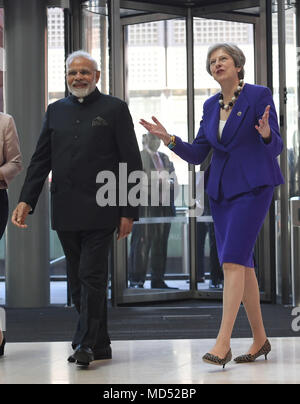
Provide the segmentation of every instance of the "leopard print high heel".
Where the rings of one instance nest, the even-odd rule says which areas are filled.
[[[223,370],[224,369],[226,364],[230,362],[232,359],[232,353],[231,349],[230,349],[224,359],[218,357],[218,356],[208,353],[207,353],[203,356],[202,360],[207,363],[216,365],[223,366]]]
[[[234,360],[237,363],[248,363],[253,362],[259,357],[263,355],[265,356],[265,360],[267,360],[267,356],[271,351],[271,345],[268,339],[265,343],[262,347],[257,353],[253,355],[251,354],[247,354],[236,357]]]

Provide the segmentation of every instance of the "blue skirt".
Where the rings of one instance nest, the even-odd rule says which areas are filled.
[[[224,263],[233,263],[245,266],[250,268],[254,267],[253,255],[256,240],[270,206],[272,199],[274,190],[274,186],[264,186],[253,189],[251,192],[241,194],[231,199],[225,199],[221,190],[219,200],[210,199],[210,205],[215,228],[215,234],[219,260],[221,265]]]

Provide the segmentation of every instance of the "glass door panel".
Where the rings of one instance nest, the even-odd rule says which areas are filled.
[[[4,12],[3,8],[0,8],[0,112],[4,111],[4,96],[3,92],[4,74]],[[0,241],[0,304],[4,304],[5,294],[5,233]]]
[[[125,27],[126,42],[127,80],[127,99],[133,119],[141,153],[144,169],[150,180],[152,174],[165,170],[172,175],[170,182],[171,195],[170,206],[162,206],[161,201],[155,206],[142,207],[139,222],[135,223],[132,234],[128,240],[128,282],[126,295],[140,294],[155,295],[167,294],[172,296],[181,292],[188,292],[190,288],[188,256],[189,247],[188,210],[187,204],[182,196],[189,185],[188,165],[153,137],[145,132],[144,128],[138,124],[141,117],[149,121],[155,115],[167,129],[169,133],[179,134],[183,140],[188,140],[187,124],[186,19],[173,19],[130,25]]]
[[[51,7],[47,9],[48,43],[48,101],[48,105],[60,99],[65,97],[65,35],[64,26],[65,28],[64,12],[63,8]],[[59,240],[56,232],[50,226],[50,280],[51,278],[50,301],[51,304],[65,304],[67,301],[67,293],[66,270],[65,257]],[[51,171],[48,178],[48,186],[50,187],[52,176]],[[49,202],[50,200],[50,191],[49,193]]]
[[[297,196],[300,196],[299,183],[299,149],[300,145],[299,140],[299,111],[298,88],[299,84],[298,79],[298,74],[300,63],[300,50],[297,46],[296,33],[296,7],[292,5],[285,12],[286,38],[286,74],[287,96],[287,141],[288,157],[289,179],[289,198]]]
[[[286,147],[280,156],[280,163],[286,183],[282,185],[277,193],[276,208],[276,297],[278,302],[288,304],[291,300],[292,275],[290,262],[291,256],[291,230],[289,222],[289,198],[300,196],[299,185],[299,64],[299,3],[292,4],[279,0],[275,0],[273,4],[272,22],[273,28],[273,79],[277,105],[280,110],[280,121],[282,133]]]
[[[98,89],[105,94],[109,94],[109,72],[108,37],[108,11],[105,2],[101,2],[101,5],[97,6],[91,2],[84,2],[82,6],[82,37],[83,49],[92,55],[92,56],[97,62],[101,73],[99,82],[97,84]]]

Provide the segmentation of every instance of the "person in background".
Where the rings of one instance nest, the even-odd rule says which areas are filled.
[[[197,281],[201,283],[205,282],[205,242],[206,236],[208,233],[209,247],[209,260],[210,274],[209,289],[219,289],[223,288],[222,281],[223,283],[223,273],[218,258],[215,235],[214,230],[214,226],[212,222],[203,222],[197,220],[197,252],[198,256],[197,275]],[[204,161],[200,166],[200,170],[196,174],[196,182],[203,187],[204,179],[202,173],[206,171],[210,164],[212,156],[212,149]],[[211,212],[207,193],[204,193],[203,203],[204,201],[203,212],[203,216],[211,216]]]
[[[96,181],[99,173],[108,172],[117,180],[111,191],[117,193],[116,186],[119,176],[119,167],[121,163],[126,165],[128,176],[132,171],[143,170],[133,123],[127,104],[118,98],[101,93],[96,86],[100,76],[97,63],[88,53],[79,50],[68,56],[66,63],[67,84],[71,95],[49,105],[45,117],[40,137],[30,163],[17,206],[12,215],[12,223],[21,228],[26,228],[25,220],[29,213],[33,213],[45,180],[52,170],[51,195],[52,217],[52,228],[56,230],[66,256],[67,274],[73,302],[79,314],[78,326],[72,341],[74,352],[67,360],[82,366],[88,366],[93,360],[110,359],[112,354],[107,327],[107,303],[108,259],[111,242],[116,229],[118,229],[118,240],[127,237],[131,232],[134,220],[138,220],[138,206],[132,206],[128,203],[120,207],[114,198],[99,202],[97,196],[101,187]],[[127,192],[132,188],[129,183]]]
[[[205,282],[205,242],[206,236],[208,233],[209,249],[209,268],[210,272],[209,289],[222,289],[223,275],[218,258],[215,235],[214,230],[214,226],[212,222],[205,222],[197,221],[197,250],[198,256],[197,277],[197,281],[201,283]],[[203,216],[211,216],[211,213],[207,194],[205,194],[204,199],[204,209]]]
[[[211,163],[205,174],[205,187],[208,194],[215,230],[219,260],[224,272],[223,307],[222,321],[216,343],[208,353],[203,356],[204,361],[212,364],[225,366],[232,358],[230,343],[232,333],[237,314],[242,301],[246,310],[253,334],[253,342],[247,353],[234,359],[239,363],[255,361],[259,356],[267,356],[272,349],[266,334],[261,313],[259,287],[254,269],[253,252],[256,240],[270,206],[273,197],[274,187],[285,183],[276,158],[284,148],[279,130],[278,121],[271,91],[266,87],[244,83],[244,74],[245,56],[241,49],[234,44],[220,43],[211,47],[208,52],[206,65],[208,73],[220,84],[221,91],[208,99],[204,104],[203,115],[198,134],[192,144],[182,141],[179,136],[170,135],[156,117],[152,117],[154,124],[141,119],[140,123],[147,130],[158,137],[180,157],[191,164],[202,164],[212,147],[213,153]]]
[[[174,289],[166,284],[164,278],[167,264],[168,240],[171,227],[170,221],[158,223],[140,223],[134,224],[131,239],[129,258],[129,279],[131,288],[143,288],[146,278],[149,256],[151,257],[150,263],[151,267],[151,288],[162,289]],[[161,142],[157,137],[147,132],[143,138],[143,143],[144,149],[140,152],[144,170],[147,175],[149,187],[148,195],[149,197],[148,206],[140,206],[140,218],[152,218],[157,220],[176,216],[176,210],[174,200],[176,197],[174,191],[177,180],[173,163],[169,159],[165,153],[158,152]],[[173,181],[170,185],[170,205],[164,206],[161,199],[158,206],[151,206],[151,185],[150,187],[151,172],[160,172],[165,171],[170,174],[173,174]],[[161,193],[163,189],[161,185]]]
[[[7,224],[8,216],[8,200],[7,189],[10,183],[14,178],[22,169],[22,163],[19,140],[13,117],[7,114],[1,112],[0,115],[0,239],[2,239]],[[0,356],[4,356],[4,351],[6,340],[0,327]]]

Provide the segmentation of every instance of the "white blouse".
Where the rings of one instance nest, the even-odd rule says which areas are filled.
[[[219,125],[219,139],[221,139],[223,130],[226,123],[226,120],[220,120]]]

